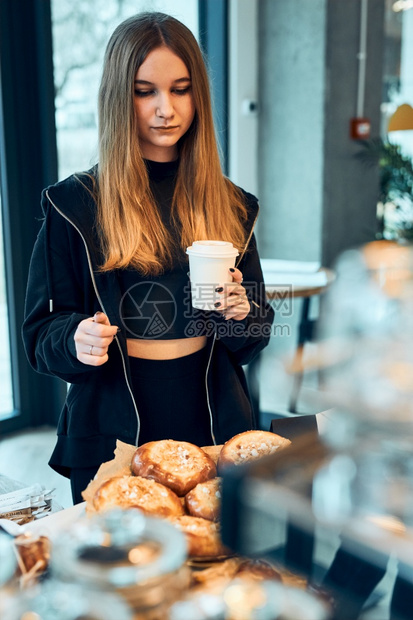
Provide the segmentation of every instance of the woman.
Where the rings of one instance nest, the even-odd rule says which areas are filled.
[[[42,206],[45,217],[33,254],[29,278],[23,335],[29,361],[38,372],[55,375],[71,384],[58,426],[58,440],[49,465],[71,479],[74,502],[81,501],[81,493],[102,463],[112,458],[117,438],[131,445],[164,438],[190,441],[199,445],[221,443],[238,432],[256,427],[242,368],[268,343],[274,313],[266,303],[253,231],[258,209],[256,198],[233,185],[222,173],[214,133],[207,74],[199,46],[190,31],[180,22],[162,13],[144,13],[120,23],[108,43],[99,95],[99,164],[86,173],[74,175],[42,192]],[[232,282],[216,287],[216,312],[193,311],[188,294],[188,264],[185,249],[197,239],[219,239],[232,242],[240,252],[236,268],[231,269]]]

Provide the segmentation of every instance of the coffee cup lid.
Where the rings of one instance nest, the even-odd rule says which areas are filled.
[[[238,256],[239,252],[233,245],[231,242],[216,240],[200,240],[198,241],[194,241],[192,245],[187,248],[186,253],[190,255],[194,255],[202,257],[219,258],[225,258]]]

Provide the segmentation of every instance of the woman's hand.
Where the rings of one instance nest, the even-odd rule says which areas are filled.
[[[226,320],[231,318],[235,320],[242,320],[250,313],[250,304],[248,300],[246,291],[242,284],[243,279],[241,271],[235,268],[230,268],[230,272],[234,282],[221,284],[215,289],[218,299],[215,305],[217,311],[222,312]]]
[[[76,351],[78,360],[85,364],[95,366],[100,366],[107,362],[108,358],[108,348],[117,332],[118,328],[111,325],[107,316],[102,312],[96,312],[94,316],[86,319],[80,322],[74,336]]]

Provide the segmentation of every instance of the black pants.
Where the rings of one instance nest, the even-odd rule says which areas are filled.
[[[84,501],[81,493],[85,490],[89,483],[94,477],[96,473],[99,468],[99,466],[88,468],[76,468],[71,470],[70,478],[73,503],[76,504],[80,503]]]
[[[207,352],[205,348],[192,354],[178,358],[167,360],[149,360],[131,357],[129,359],[132,377],[133,390],[139,414],[140,424],[139,445],[151,441],[165,439],[171,439],[190,442],[199,446],[212,444],[210,417],[207,402],[207,396],[205,380],[207,361]]]
[[[171,439],[190,442],[200,446],[213,444],[205,381],[207,362],[207,352],[205,348],[190,355],[168,360],[150,360],[129,357],[132,379],[132,387],[140,419],[139,445],[152,440]],[[73,502],[78,503],[83,501],[81,494],[95,475],[99,466],[89,468],[71,470],[71,486]]]

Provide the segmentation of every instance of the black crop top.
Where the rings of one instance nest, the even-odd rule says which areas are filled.
[[[122,294],[120,313],[123,324],[127,331],[127,338],[154,339],[176,339],[203,334],[202,324],[204,313],[192,308],[190,294],[188,257],[183,250],[176,250],[174,258],[174,267],[158,276],[144,276],[133,268],[122,269],[117,271]],[[155,162],[146,160],[151,190],[159,207],[162,220],[177,242],[179,237],[179,231],[171,225],[170,213],[179,161],[169,162]],[[195,321],[197,327],[194,333]]]

